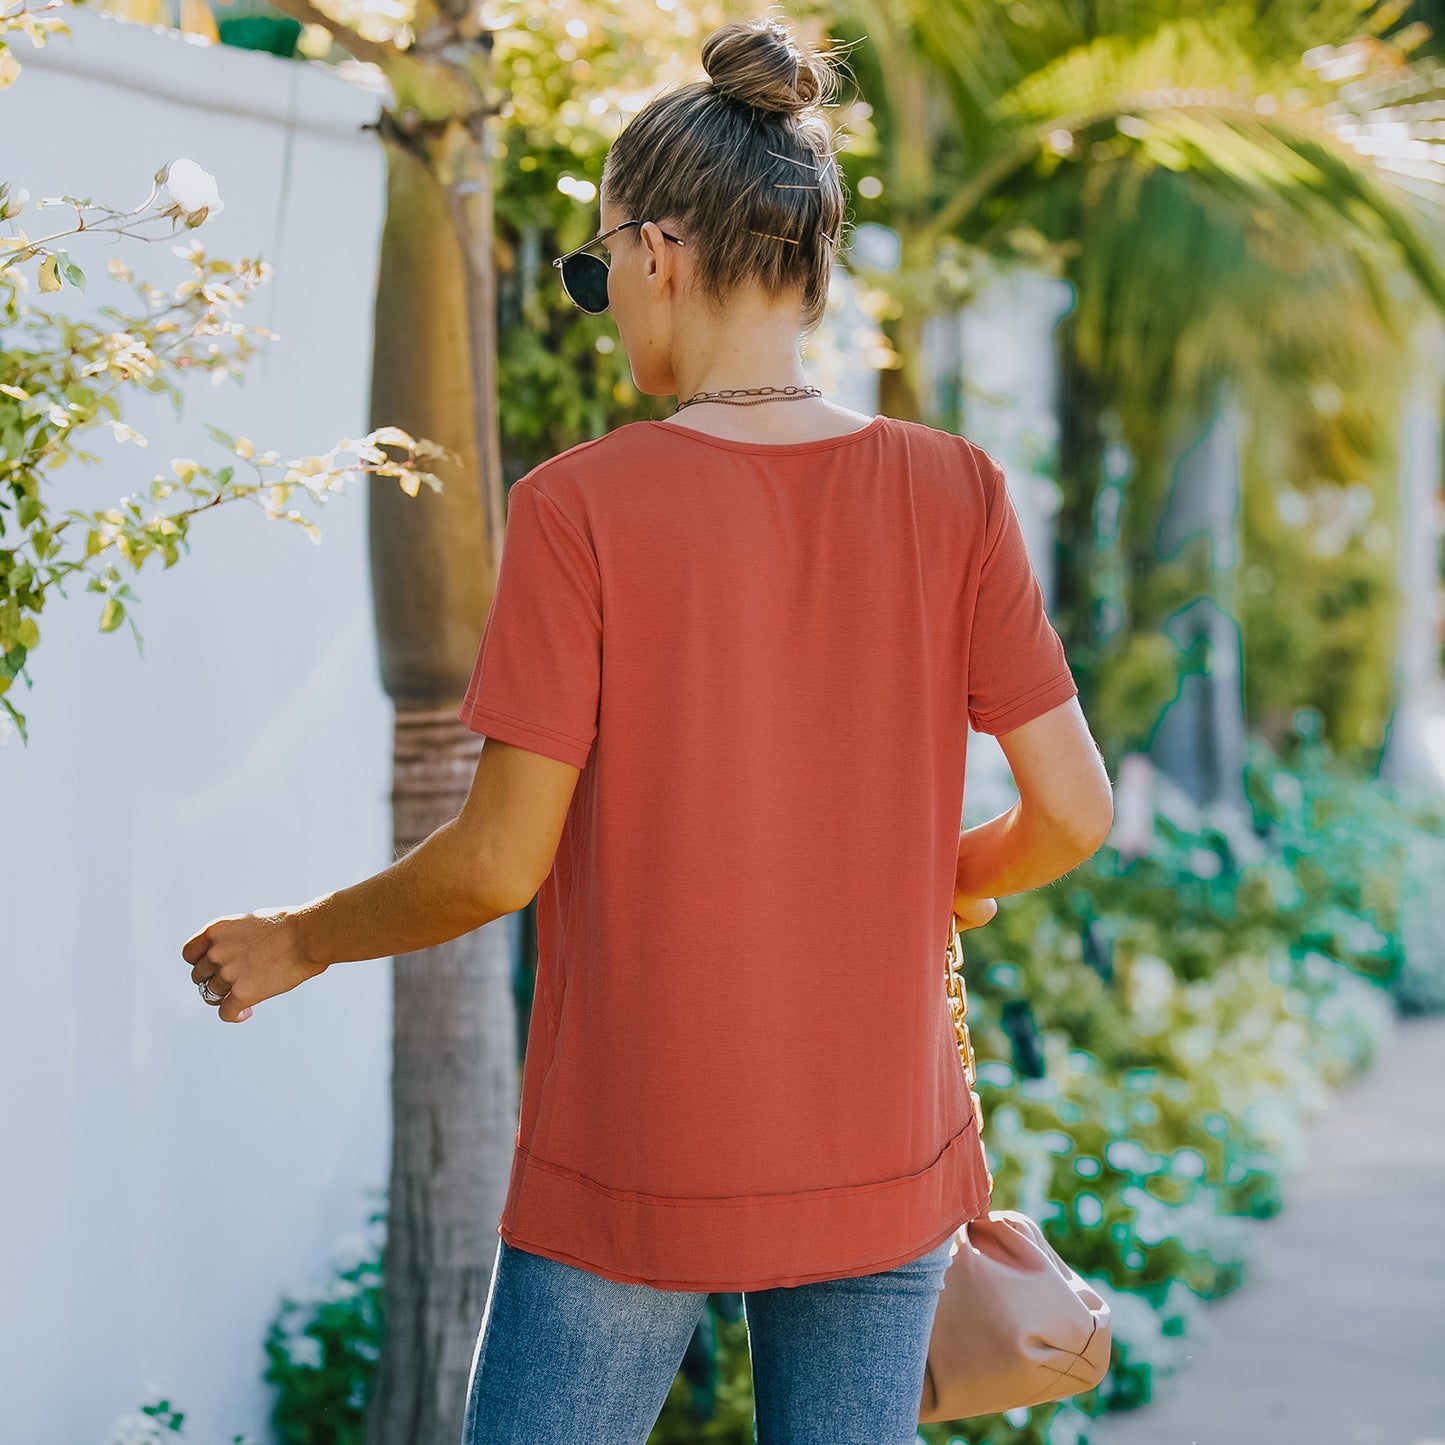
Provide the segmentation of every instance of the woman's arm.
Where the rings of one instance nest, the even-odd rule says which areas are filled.
[[[248,1018],[250,1007],[317,977],[332,964],[393,956],[445,943],[526,905],[549,873],[581,769],[490,737],[481,749],[466,803],[460,812],[383,871],[354,885],[321,895],[300,907],[268,909],[216,918],[181,947],[194,983],[209,982],[214,993],[226,995],[217,1010],[225,1023]]]
[[[1020,794],[1019,802],[1006,812],[960,834],[955,890],[960,913],[966,912],[970,900],[996,898],[1037,888],[1062,876],[1097,851],[1109,833],[1113,820],[1112,788],[1102,758],[1075,696],[1031,721],[998,736]]]

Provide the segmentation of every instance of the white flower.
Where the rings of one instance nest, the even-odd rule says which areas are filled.
[[[175,1435],[160,1421],[153,1416],[138,1411],[123,1415],[113,1423],[105,1445],[163,1445],[164,1436],[170,1434],[173,1440]]]
[[[1142,955],[1134,960],[1129,972],[1126,988],[1130,1004],[1142,1027],[1151,1032],[1156,1031],[1163,1027],[1163,1012],[1175,993],[1177,982],[1172,969],[1166,961],[1153,955]]]
[[[224,209],[224,203],[220,201],[216,179],[192,160],[180,159],[170,164],[165,182],[172,201],[181,212],[191,214],[203,210],[213,215]]]
[[[319,1369],[323,1366],[323,1348],[321,1342],[313,1336],[298,1334],[289,1337],[286,1343],[287,1353],[292,1364],[300,1368]]]

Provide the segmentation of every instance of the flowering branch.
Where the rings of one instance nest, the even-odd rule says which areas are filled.
[[[188,458],[176,458],[148,484],[149,508],[133,494],[104,509],[52,511],[50,476],[67,463],[99,464],[101,458],[81,445],[87,433],[107,427],[116,441],[145,448],[149,441],[121,418],[121,398],[133,388],[166,395],[180,408],[179,375],[204,371],[216,385],[242,373],[258,342],[275,334],[238,323],[232,315],[272,273],[260,259],[210,260],[198,238],[172,248],[191,271],[171,292],[134,278],[125,263],[113,258],[107,267],[114,280],[133,284],[141,305],[128,311],[102,307],[99,322],[74,320],[24,303],[33,276],[42,294],[85,285],[84,272],[56,242],[81,234],[105,233],[154,240],[142,229],[158,222],[189,231],[223,208],[213,177],[185,159],[158,170],[149,197],[138,207],[122,211],[68,195],[37,204],[74,206],[75,225],[35,240],[14,226],[29,197],[0,182],[0,225],[11,223],[12,235],[0,235],[0,723],[15,725],[25,739],[25,719],[8,694],[17,678],[32,686],[26,663],[41,639],[37,620],[51,588],[66,597],[65,582],[83,573],[86,591],[101,594],[100,630],[109,633],[128,621],[139,649],[142,640],[127,609],[137,600],[120,567],[136,572],[154,554],[169,569],[186,549],[191,519],[224,504],[247,500],[262,506],[267,519],[294,523],[319,543],[319,528],[302,510],[286,505],[297,492],[318,505],[360,476],[393,477],[408,495],[443,485],[427,464],[450,454],[395,427],[383,427],[358,440],[341,440],[324,453],[289,460],[213,426],[211,436],[250,471],[238,479],[235,463],[213,468]],[[183,504],[167,511],[161,504],[173,496]]]

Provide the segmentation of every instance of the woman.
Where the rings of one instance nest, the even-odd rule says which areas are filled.
[[[988,1210],[991,1182],[953,1035],[942,979],[950,903],[963,929],[987,922],[998,897],[1049,883],[1095,851],[1112,823],[1111,789],[1032,571],[1000,467],[970,441],[923,425],[845,410],[807,386],[799,344],[821,319],[846,206],[822,108],[835,73],[774,20],[748,20],[716,30],[701,49],[709,79],[657,97],[616,140],[603,170],[599,237],[558,264],[574,302],[613,315],[640,391],[681,398],[674,418],[630,423],[541,464],[512,486],[499,582],[459,718],[487,738],[463,813],[380,876],[296,909],[215,922],[185,945],[194,976],[229,1022],[334,963],[431,947],[538,898],[539,964],[510,1184],[466,1401],[465,1444],[646,1441],[711,1291],[744,1292],[759,1442],[883,1444],[914,1440],[930,1329],[958,1226]],[[968,725],[999,737],[1022,796],[1009,812],[960,836]]]

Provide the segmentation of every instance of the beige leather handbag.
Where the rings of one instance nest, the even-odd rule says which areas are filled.
[[[930,1338],[919,1420],[923,1423],[968,1419],[1065,1398],[1092,1389],[1103,1380],[1110,1364],[1112,1335],[1108,1304],[1051,1247],[1037,1223],[1021,1212],[1001,1209],[964,1223],[958,1230]],[[967,996],[961,973],[962,946],[952,913],[946,962],[948,991],[959,1048],[981,1137],[983,1122],[972,1047],[966,1024]]]

